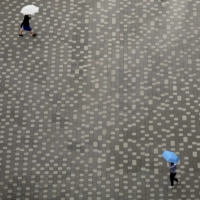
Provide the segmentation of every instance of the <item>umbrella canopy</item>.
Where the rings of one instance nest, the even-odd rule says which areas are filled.
[[[38,12],[39,12],[39,7],[37,7],[33,5],[28,5],[24,7],[23,7],[21,11],[22,14],[27,15],[32,15]]]
[[[167,162],[175,163],[179,163],[177,162],[181,159],[173,152],[169,151],[165,150],[167,151],[164,151],[162,155],[165,159]]]

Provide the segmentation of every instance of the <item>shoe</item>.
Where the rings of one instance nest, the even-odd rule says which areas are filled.
[[[33,38],[34,37],[38,34],[33,34]]]
[[[19,36],[23,37],[22,36],[24,35],[20,34],[22,35],[19,34]]]
[[[173,186],[169,186],[170,189],[171,187],[171,189],[175,187]]]

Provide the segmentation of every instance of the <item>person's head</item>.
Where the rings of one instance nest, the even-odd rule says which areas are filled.
[[[174,163],[169,163],[172,165],[170,166],[174,165]]]

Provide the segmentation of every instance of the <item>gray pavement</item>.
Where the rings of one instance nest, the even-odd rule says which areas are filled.
[[[97,1],[89,0],[40,0],[34,1],[24,0],[0,1],[0,200],[127,200],[200,200],[199,182],[200,158],[200,125],[199,121],[200,95],[200,0],[162,0],[101,0]],[[24,17],[20,12],[21,8],[28,4],[33,4],[40,7],[40,12],[32,18],[31,25],[38,36],[34,39],[28,33],[24,33],[24,37],[18,37],[19,27]],[[176,152],[181,160],[178,166],[177,177],[181,179],[181,184],[176,185],[174,189],[170,189],[168,166],[161,154],[166,149]]]

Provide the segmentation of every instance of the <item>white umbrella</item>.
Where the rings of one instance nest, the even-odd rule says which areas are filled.
[[[39,7],[37,7],[33,5],[28,5],[24,7],[23,7],[21,11],[22,14],[27,15],[32,15],[38,12],[39,12]]]

